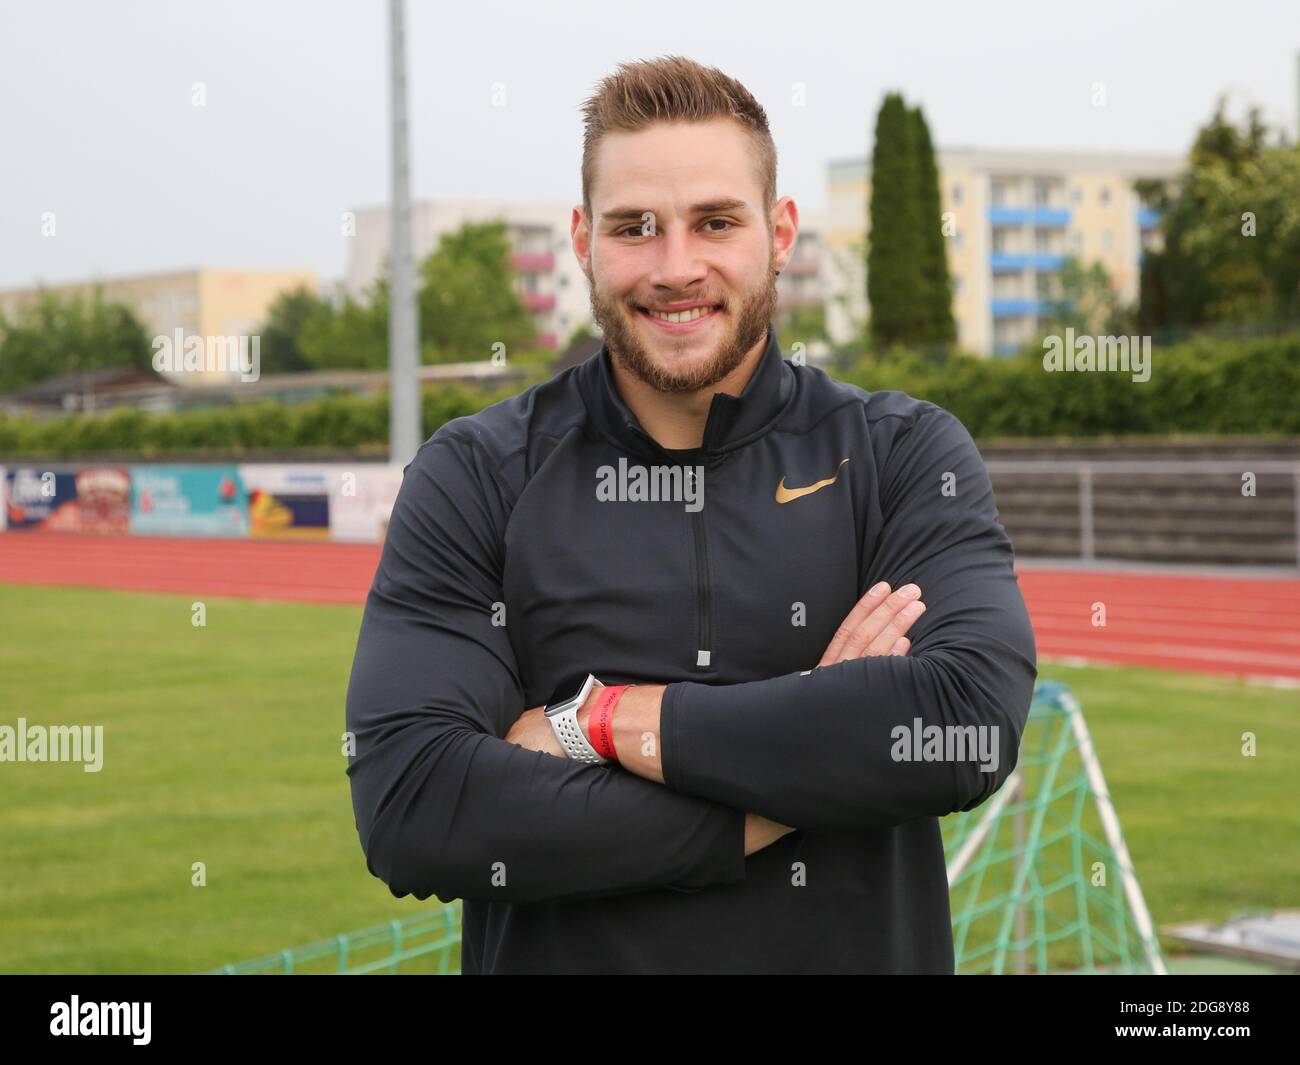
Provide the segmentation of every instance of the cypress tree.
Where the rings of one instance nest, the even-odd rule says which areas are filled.
[[[915,126],[900,94],[887,94],[877,115],[871,167],[871,189],[868,207],[867,296],[871,309],[870,334],[876,347],[913,342],[922,334],[922,313],[925,305],[923,271],[919,234],[922,223],[916,191],[919,181],[917,154],[914,147]]]
[[[938,171],[932,140],[919,104],[909,113],[913,124],[913,144],[917,159],[918,181],[916,187],[919,211],[922,222],[919,233],[924,287],[923,332],[918,339],[925,344],[946,345],[956,340],[956,330],[952,310],[952,290],[948,267],[946,240],[941,228],[941,203]]]

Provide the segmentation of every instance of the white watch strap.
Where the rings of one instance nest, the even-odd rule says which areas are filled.
[[[589,674],[579,693],[571,699],[546,711],[546,715],[560,744],[569,758],[591,764],[603,764],[611,761],[597,752],[583,733],[578,720],[578,712],[585,703],[587,697],[594,686],[604,687],[593,675]]]

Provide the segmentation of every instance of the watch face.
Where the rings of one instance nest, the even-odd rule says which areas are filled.
[[[589,673],[577,693],[565,699],[547,706],[544,712],[545,716],[550,717],[563,712],[570,706],[581,706],[591,689],[600,683]]]

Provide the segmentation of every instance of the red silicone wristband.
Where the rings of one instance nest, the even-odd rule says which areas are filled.
[[[588,725],[588,735],[593,748],[603,757],[614,762],[618,761],[612,738],[612,719],[614,710],[620,697],[629,685],[605,686],[601,692],[589,718]]]

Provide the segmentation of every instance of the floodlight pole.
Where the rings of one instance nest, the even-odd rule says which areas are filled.
[[[390,443],[389,462],[404,466],[413,457],[421,442],[421,396],[418,375],[418,320],[411,240],[406,74],[403,0],[389,0],[392,197],[391,207],[389,347]]]

